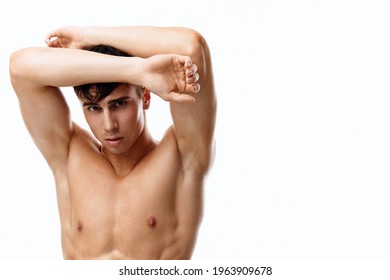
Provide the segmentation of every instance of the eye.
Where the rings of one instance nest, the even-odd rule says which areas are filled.
[[[93,112],[100,111],[101,109],[101,107],[94,105],[89,106],[87,107],[88,111]]]
[[[119,100],[115,102],[112,106],[114,109],[122,107],[126,105],[127,103],[127,102],[123,100]]]

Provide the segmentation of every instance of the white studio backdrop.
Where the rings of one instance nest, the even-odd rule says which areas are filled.
[[[292,1],[283,0],[253,1],[118,1],[28,1],[16,0],[0,4],[1,37],[0,68],[1,103],[0,116],[1,167],[0,172],[0,260],[61,260],[60,229],[54,183],[49,169],[27,133],[18,109],[18,103],[9,81],[8,66],[10,53],[20,48],[30,46],[44,46],[43,39],[47,32],[64,25],[140,25],[185,26],[198,30],[207,39],[212,53],[218,102],[218,115],[216,133],[217,150],[216,159],[205,189],[205,212],[193,258],[197,260],[274,259],[280,260],[321,259],[363,260],[390,259],[389,191],[390,183],[390,112],[390,38],[390,2],[384,0]],[[154,96],[151,108],[147,114],[149,126],[154,136],[159,139],[171,122],[167,104]],[[77,101],[71,89],[64,89],[75,121],[86,127]]]

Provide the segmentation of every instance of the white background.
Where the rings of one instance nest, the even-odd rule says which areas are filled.
[[[197,260],[235,260],[258,259],[293,260],[385,260],[390,258],[390,191],[390,115],[389,111],[390,91],[390,5],[388,1],[366,0],[289,1],[285,0],[251,1],[247,0],[205,1],[77,1],[13,0],[0,3],[0,95],[0,260],[60,260],[62,256],[60,244],[60,231],[54,184],[50,171],[25,129],[18,108],[18,103],[9,82],[8,69],[9,57],[12,51],[28,46],[44,46],[43,39],[48,31],[64,25],[141,25],[186,26],[197,30],[205,36],[212,52],[218,101],[218,115],[216,133],[217,149],[216,160],[205,189],[205,212],[193,258]],[[167,105],[155,96],[148,114],[148,122],[154,136],[158,139],[171,122]],[[72,90],[64,91],[71,105],[73,117],[77,122],[84,124],[80,109]]]

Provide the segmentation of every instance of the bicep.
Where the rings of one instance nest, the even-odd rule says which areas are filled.
[[[48,163],[51,169],[55,169],[66,162],[69,150],[69,145],[72,133],[72,127],[69,109],[60,89],[53,87],[47,87],[33,88],[26,89],[24,86],[19,88],[16,86],[15,90],[18,94],[21,113],[26,126],[36,145]]]

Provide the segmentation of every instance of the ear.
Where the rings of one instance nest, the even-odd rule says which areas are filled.
[[[145,110],[149,109],[150,105],[151,97],[151,92],[147,89],[143,87],[142,90],[143,90],[142,94],[143,108]]]

